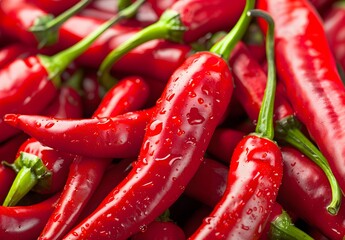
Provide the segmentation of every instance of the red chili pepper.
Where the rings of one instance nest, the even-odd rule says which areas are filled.
[[[24,206],[6,207],[0,206],[0,239],[36,239],[42,229],[45,225],[47,220],[50,215],[57,200],[59,196],[58,193],[53,196],[48,198],[48,199],[36,204],[28,206]]]
[[[225,58],[229,56],[226,46],[232,45],[237,38],[233,37],[234,31],[240,35],[244,32],[249,20],[245,16],[228,36],[224,42],[216,46],[212,52],[199,52],[188,58],[171,76],[161,97],[157,102],[147,127],[138,159],[128,176],[105,198],[101,204],[88,218],[84,220],[67,234],[64,239],[107,238],[125,239],[144,228],[176,201],[183,192],[185,187],[198,169],[212,134],[222,118],[230,101],[233,89],[231,73],[226,61],[219,54]]]
[[[342,190],[345,191],[345,148],[344,144],[345,138],[345,118],[342,117],[345,109],[345,88],[338,73],[335,62],[328,44],[321,19],[309,2],[302,0],[259,0],[258,7],[269,12],[272,16],[276,23],[275,33],[276,49],[276,56],[278,73],[285,86],[287,95],[295,112],[298,119],[306,126],[311,137],[316,143],[328,162]],[[262,25],[263,30],[266,31],[264,26]]]
[[[275,87],[274,44],[273,36],[274,26],[273,20],[267,15],[259,11],[250,11],[253,15],[262,16],[270,23],[269,33],[266,48],[269,67],[267,86],[259,115],[258,122],[255,132],[243,138],[236,147],[232,156],[228,178],[227,187],[222,198],[216,205],[211,213],[193,235],[188,239],[215,239],[219,238],[228,239],[232,238],[241,239],[254,239],[260,236],[269,216],[280,186],[283,172],[282,165],[282,156],[279,148],[273,140],[274,133],[273,120],[273,109],[275,94]]]
[[[47,223],[39,238],[40,239],[59,239],[69,231],[74,226],[80,215],[84,210],[94,194],[101,181],[103,175],[113,158],[104,159],[88,158],[83,159],[80,157],[73,162],[70,168],[69,176],[64,189],[60,197],[58,204]],[[148,89],[144,81],[140,78],[128,77],[119,82],[113,89],[108,92],[95,112],[94,117],[100,124],[100,119],[104,117],[108,114],[116,115],[125,111],[141,107],[145,102],[148,95],[147,92]]]
[[[282,85],[278,84],[276,91],[277,95],[275,102],[275,107],[274,111],[276,136],[279,139],[287,142],[304,153],[320,167],[321,167],[329,179],[332,189],[332,194],[333,198],[328,207],[331,214],[336,214],[337,211],[340,205],[342,193],[336,180],[328,164],[327,160],[313,143],[304,135],[300,129],[302,124],[296,119],[295,114],[286,96]],[[243,105],[252,121],[256,121],[260,108],[266,84],[266,75],[256,60],[251,55],[249,51],[244,44],[238,44],[232,53],[232,56],[229,62],[233,70],[236,87],[235,95]]]
[[[331,190],[326,177],[321,170],[321,169],[314,165],[305,155],[290,147],[282,147],[281,149],[283,156],[284,170],[282,184],[279,191],[278,200],[287,211],[292,211],[310,225],[316,227],[325,235],[331,239],[343,239],[345,235],[345,224],[344,220],[345,212],[345,206],[342,204],[337,215],[331,215],[327,212],[326,207],[331,198]]]
[[[3,0],[0,4],[0,16],[1,28],[5,34],[21,41],[21,42],[30,46],[38,46],[39,48],[51,45],[58,41],[58,33],[57,29],[69,18],[86,6],[91,0],[82,0],[77,4],[60,15],[55,17],[50,13],[45,11],[34,4],[24,0]]]
[[[343,45],[344,45],[345,39],[343,35],[341,34],[345,21],[345,7],[344,3],[340,2],[336,3],[338,4],[333,4],[329,10],[326,13],[323,19],[323,24],[327,37],[329,44],[336,59],[344,70],[345,67],[345,53],[341,50]]]
[[[163,14],[165,10],[171,7],[177,0],[148,0],[148,1],[153,9],[159,18],[162,14]]]
[[[17,174],[12,186],[8,193],[4,201],[3,206],[14,206],[31,190],[39,193],[46,194],[56,193],[58,191],[62,190],[67,178],[68,171],[66,171],[73,159],[72,155],[62,153],[51,148],[44,146],[39,142],[32,138],[30,138],[22,144],[18,150],[17,157],[13,164],[10,165]]]
[[[59,84],[59,77],[69,64],[82,53],[104,32],[111,26],[138,8],[142,2],[139,1],[129,7],[131,11],[126,11],[118,15],[111,19],[99,28],[93,32],[86,38],[69,48],[52,56],[39,55],[30,57],[23,59],[18,59],[14,61],[5,68],[0,69],[0,79],[4,80],[0,86],[1,97],[0,112],[1,117],[8,113],[38,114],[53,100],[57,93],[57,87]],[[2,121],[0,124],[0,129],[2,133],[0,137],[0,141],[14,135],[17,131],[16,129],[7,125]]]
[[[154,39],[165,39],[176,42],[190,43],[209,33],[215,32],[221,30],[227,30],[235,25],[240,16],[245,4],[244,0],[234,2],[221,0],[206,1],[198,0],[188,0],[186,1],[177,1],[164,12],[158,21],[152,24],[140,31],[129,39],[110,52],[103,61],[99,69],[100,79],[102,85],[108,88],[113,85],[111,76],[110,75],[111,66],[128,52],[144,43]]]

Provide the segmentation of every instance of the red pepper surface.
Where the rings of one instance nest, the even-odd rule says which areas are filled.
[[[39,239],[60,239],[64,235],[74,226],[80,215],[84,210],[90,199],[95,192],[100,183],[103,175],[113,158],[100,159],[85,157],[77,157],[75,161],[71,164],[69,175],[64,189],[61,195],[57,205],[40,236]],[[148,88],[144,81],[139,77],[128,77],[121,81],[116,85],[106,94],[98,108],[94,114],[94,118],[101,122],[101,119],[106,116],[116,116],[117,114],[139,108],[144,105],[148,96]]]
[[[131,13],[126,10],[108,21],[75,45],[63,51],[52,56],[38,55],[32,56],[22,59],[18,59],[0,70],[0,79],[4,80],[0,86],[0,116],[2,117],[7,113],[39,114],[57,95],[57,88],[61,82],[59,78],[61,74],[73,60],[86,50],[97,38],[111,26]],[[15,134],[17,130],[1,121],[0,126],[1,133],[0,142]],[[134,12],[140,6],[141,0],[128,7]]]
[[[56,15],[61,13],[72,7],[72,6],[76,4],[81,0],[30,0],[28,1],[35,5],[36,5],[40,8],[45,10],[47,12]]]
[[[342,29],[344,25],[345,21],[345,5],[340,2],[336,4],[333,4],[329,10],[326,13],[323,19],[324,23],[324,27],[327,37],[329,44],[336,59],[344,70],[345,67],[345,53],[341,50],[344,44],[345,40],[344,36],[342,34]]]
[[[320,230],[324,235],[331,239],[343,239],[345,235],[345,224],[344,220],[345,212],[345,206],[341,205],[338,214],[334,216],[330,215],[325,208],[331,197],[331,190],[326,177],[321,170],[316,166],[303,154],[296,150],[290,147],[282,147],[281,149],[284,161],[284,170],[282,184],[279,191],[278,200],[286,210],[295,212],[294,213],[305,221],[310,225],[314,226]]]
[[[1,68],[8,64],[17,58],[20,58],[28,56],[30,54],[34,54],[34,49],[29,48],[21,44],[17,43],[13,43],[8,45],[7,45],[0,49],[0,68]]]
[[[110,238],[125,239],[144,228],[173,203],[183,192],[186,185],[199,167],[212,133],[224,113],[231,96],[233,85],[230,71],[225,61],[213,53],[201,52],[190,57],[172,75],[162,96],[158,101],[145,134],[142,147],[137,161],[128,176],[108,195],[97,209],[86,219],[73,229],[64,239],[77,239],[102,237],[103,239]]]
[[[276,24],[275,33],[277,69],[279,77],[284,83],[289,101],[296,113],[297,118],[303,123],[323,154],[326,158],[343,192],[345,189],[345,145],[343,144],[345,140],[345,118],[342,117],[345,113],[345,88],[338,73],[332,53],[329,47],[321,19],[309,2],[302,0],[258,0],[258,7],[270,13],[275,21]],[[266,27],[262,25],[263,30],[266,31]]]
[[[267,85],[260,110],[257,127],[254,133],[246,136],[239,142],[235,149],[231,159],[226,189],[222,197],[208,217],[204,221],[201,225],[189,239],[215,239],[219,238],[226,239],[255,239],[259,238],[266,224],[280,187],[283,172],[282,165],[282,155],[278,146],[273,140],[274,135],[273,118],[273,112],[276,84],[274,58],[274,36],[273,38],[274,25],[273,20],[266,14],[252,10],[250,13],[262,16],[270,23],[266,46],[269,67]]]
[[[166,9],[170,8],[176,1],[177,0],[148,0],[149,3],[157,15],[158,17],[162,15]]]
[[[0,238],[3,239],[37,239],[38,235],[45,225],[47,220],[50,215],[57,200],[59,196],[58,193],[41,202],[33,205],[28,206],[24,206],[6,207],[0,206]]]
[[[340,204],[342,194],[338,184],[325,158],[316,146],[304,135],[300,129],[302,124],[296,119],[294,111],[289,103],[284,90],[282,84],[278,84],[276,92],[274,115],[275,121],[275,129],[277,138],[286,142],[299,149],[311,159],[320,167],[321,167],[329,179],[332,189],[332,194],[333,198],[328,207],[331,214],[336,214]],[[254,122],[257,120],[257,116],[259,112],[263,97],[267,78],[265,73],[261,68],[259,64],[251,55],[249,51],[244,44],[238,44],[232,53],[229,63],[233,70],[235,82],[237,87],[234,94],[244,107],[251,120]]]

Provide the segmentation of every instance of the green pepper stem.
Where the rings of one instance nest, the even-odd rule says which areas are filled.
[[[330,184],[332,196],[331,202],[327,205],[327,210],[330,214],[335,215],[338,213],[341,203],[342,196],[342,192],[334,175],[331,169],[327,160],[319,150],[299,129],[294,122],[298,121],[294,117],[290,117],[281,120],[276,123],[276,129],[278,133],[277,137],[282,139],[296,148],[304,154],[318,166],[322,169],[326,176]]]
[[[145,1],[146,0],[138,0],[127,8],[121,11],[114,17],[109,20],[103,24],[88,36],[69,48],[58,53],[52,56],[38,55],[42,63],[46,68],[49,73],[49,77],[54,81],[54,84],[60,80],[56,80],[72,61],[73,61],[89,48],[99,36],[112,26],[117,23],[121,20],[129,16],[133,15]]]
[[[34,33],[35,36],[39,43],[38,47],[41,48],[45,46],[52,45],[57,41],[58,37],[58,28],[69,19],[78,12],[87,6],[92,0],[82,0],[58,16],[54,17],[50,15],[37,18],[33,25],[29,30]]]
[[[268,25],[268,30],[266,38],[266,51],[268,67],[267,82],[265,91],[260,110],[256,127],[255,133],[263,137],[273,140],[274,136],[274,123],[273,119],[275,94],[276,86],[276,77],[274,49],[274,22],[270,15],[263,11],[259,10],[252,10],[247,13],[250,15],[263,18],[267,21]]]
[[[108,54],[101,64],[98,73],[100,82],[104,87],[108,89],[114,85],[110,72],[112,65],[128,52],[144,43],[154,39],[166,39],[171,40],[177,42],[182,42],[183,34],[186,29],[180,20],[180,16],[178,12],[171,10],[166,10],[162,15],[158,21],[146,27],[138,32],[129,39],[120,45],[115,49]]]
[[[210,51],[219,55],[225,60],[229,60],[231,52],[235,46],[242,38],[244,36],[249,25],[251,20],[251,18],[247,13],[248,11],[253,9],[255,5],[255,0],[247,0],[246,3],[244,10],[241,15],[239,19],[235,25],[227,35],[221,40],[211,47]]]
[[[13,168],[17,173],[17,175],[4,201],[3,206],[13,206],[17,204],[24,196],[42,180],[47,181],[46,185],[49,185],[49,181],[51,176],[51,173],[46,167],[40,158],[35,155],[25,152],[21,152],[19,157],[15,161],[13,164],[2,163],[8,166]]]
[[[313,238],[303,231],[295,226],[292,222],[291,219],[287,213],[283,210],[282,214],[278,216],[275,220],[271,222],[269,235],[269,239],[290,240],[312,240]]]

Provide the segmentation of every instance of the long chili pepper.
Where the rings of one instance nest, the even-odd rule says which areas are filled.
[[[18,59],[0,70],[0,79],[2,79],[0,87],[0,115],[1,117],[8,113],[15,113],[38,114],[53,100],[57,93],[57,88],[60,84],[59,77],[60,75],[72,61],[85,51],[98,37],[110,27],[128,15],[136,11],[144,1],[140,0],[121,12],[116,16],[105,23],[87,37],[71,47],[63,51],[52,56],[40,55],[33,56],[23,59]],[[7,125],[2,121],[0,124],[1,135],[0,140],[4,140],[18,131],[16,129]]]
[[[277,26],[275,30],[276,52],[277,67],[279,76],[285,86],[287,95],[295,112],[298,119],[306,126],[311,137],[316,143],[320,150],[328,161],[331,168],[343,192],[345,188],[345,148],[344,144],[345,138],[345,118],[341,117],[345,114],[345,88],[338,73],[335,62],[328,44],[320,17],[315,11],[308,1],[300,0],[259,0],[258,7],[269,12],[275,21]],[[266,31],[266,27],[261,24],[264,31]]]
[[[67,234],[64,239],[102,238],[107,239],[113,238],[120,239],[125,239],[144,228],[176,201],[183,192],[186,186],[199,167],[212,134],[222,118],[230,101],[233,88],[232,78],[230,70],[225,59],[229,56],[226,49],[222,44],[231,46],[238,36],[233,37],[234,33],[243,34],[249,21],[244,12],[238,23],[221,44],[211,52],[199,52],[188,58],[174,73],[169,80],[161,97],[156,104],[151,118],[148,124],[138,158],[129,174],[103,201],[95,211]],[[254,2],[248,2],[245,9],[250,9]]]
[[[104,158],[120,158],[135,157],[138,155],[145,131],[146,126],[153,112],[153,108],[126,113],[115,117],[110,117],[83,119],[59,119],[36,115],[27,115],[7,114],[4,118],[4,122],[21,129],[29,135],[35,138],[44,144],[58,150],[80,155],[85,156],[90,156]]]
[[[4,34],[19,40],[23,43],[30,46],[37,46],[40,48],[54,44],[58,41],[58,28],[71,17],[87,5],[91,0],[83,0],[63,13],[56,17],[40,8],[34,4],[24,0],[3,0],[0,4],[0,16],[1,28],[4,32]]]
[[[209,158],[205,158],[202,164],[186,188],[185,193],[188,196],[199,201],[212,208],[217,204],[224,194],[225,191],[229,173],[229,168],[223,164]],[[273,206],[265,228],[262,232],[260,239],[267,239],[267,235],[271,232],[281,237],[277,239],[310,239],[308,235],[303,232],[294,225],[290,217],[279,203],[275,202]],[[210,210],[204,218],[208,216],[211,211]]]
[[[282,164],[282,156],[279,148],[273,140],[274,135],[273,118],[274,101],[276,84],[274,60],[274,24],[273,19],[263,12],[255,10],[251,10],[247,14],[264,17],[269,23],[269,28],[266,45],[267,56],[269,64],[267,85],[261,107],[255,132],[243,138],[236,147],[231,159],[227,187],[222,198],[217,204],[209,215],[198,229],[189,239],[215,239],[219,238],[226,239],[256,239],[260,237],[262,228],[264,228],[277,196],[283,173]]]
[[[73,159],[72,155],[62,153],[51,148],[44,146],[34,138],[30,138],[22,144],[18,150],[17,157],[13,164],[9,164],[17,174],[17,175],[3,203],[3,206],[14,206],[31,190],[44,194],[56,193],[57,191],[62,190],[67,178],[68,171],[66,171]]]
[[[338,240],[343,239],[345,235],[345,224],[344,220],[345,212],[345,206],[342,204],[337,215],[331,215],[327,212],[326,207],[331,198],[331,190],[326,177],[321,170],[315,165],[303,154],[297,150],[291,147],[282,147],[281,150],[283,155],[284,165],[284,170],[282,184],[278,196],[278,200],[287,211],[291,210],[299,217],[312,226],[314,226],[318,229],[325,235],[331,239]]]
[[[108,54],[101,64],[99,70],[100,80],[101,84],[108,88],[114,84],[110,74],[111,66],[129,51],[138,46],[153,39],[167,39],[172,41],[190,43],[210,32],[215,32],[221,30],[226,30],[234,26],[240,16],[245,4],[244,0],[235,1],[213,0],[215,1],[189,0],[184,1],[178,1],[164,12],[158,21],[140,31],[135,35]]]
[[[332,172],[326,159],[316,146],[304,135],[300,129],[301,124],[297,119],[293,110],[285,95],[282,85],[278,85],[276,91],[276,96],[274,113],[276,134],[277,138],[287,142],[304,153],[324,171],[329,181],[332,188],[332,200],[327,208],[331,214],[336,214],[340,206],[342,197],[342,193],[337,181]],[[266,74],[265,73],[257,62],[251,55],[249,51],[244,44],[240,43],[236,47],[232,53],[229,63],[233,70],[234,77],[237,88],[234,94],[243,105],[252,121],[256,121],[260,108],[267,80]]]
[[[341,34],[345,21],[345,6],[344,2],[336,2],[338,3],[332,5],[331,7],[326,13],[323,19],[324,27],[327,37],[329,44],[336,59],[344,70],[345,67],[345,55],[343,51],[341,51],[342,48],[344,44],[345,40],[344,36]]]
[[[86,157],[84,158],[78,157],[71,165],[68,178],[64,189],[62,192],[58,203],[41,234],[39,239],[59,239],[69,231],[74,226],[80,215],[85,209],[91,198],[95,192],[100,183],[103,175],[113,158],[99,159]],[[138,77],[129,77],[122,80],[109,91],[103,99],[98,108],[93,115],[95,119],[99,120],[107,116],[115,116],[121,113],[142,107],[146,102],[148,95],[148,88],[144,81]],[[146,125],[141,127],[144,129]]]
[[[41,202],[33,205],[25,206],[6,207],[0,206],[0,239],[25,239],[32,240],[36,239],[40,232],[43,228],[47,220],[50,215],[57,200],[60,194],[58,193]]]

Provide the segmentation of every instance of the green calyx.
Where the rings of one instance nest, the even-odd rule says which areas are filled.
[[[115,16],[106,22],[102,24],[99,28],[92,32],[86,37],[74,45],[69,48],[62,51],[52,56],[39,55],[38,57],[43,65],[46,69],[50,78],[56,86],[60,86],[60,75],[68,66],[72,62],[89,48],[97,39],[101,35],[108,29],[112,26],[125,18],[133,15],[146,0],[139,0],[134,3],[121,11]]]
[[[283,210],[282,214],[278,216],[275,220],[270,223],[269,239],[278,240],[312,240],[313,238],[311,237],[303,231],[298,228],[293,224],[289,215]]]
[[[33,32],[38,42],[38,49],[43,47],[48,46],[55,44],[58,40],[58,30],[60,26],[70,18],[89,4],[92,0],[82,0],[76,4],[72,7],[61,14],[55,18],[51,13],[46,15],[38,18],[34,21],[33,26],[29,30]]]
[[[5,165],[11,168],[18,173],[4,201],[3,206],[15,206],[28,192],[34,188],[38,189],[47,189],[51,184],[51,180],[52,174],[50,170],[45,166],[42,160],[38,156],[25,152],[21,152],[19,156],[12,165],[5,162],[1,162]]]
[[[330,202],[327,207],[327,211],[332,215],[336,215],[338,212],[341,204],[342,196],[342,192],[338,183],[331,169],[327,160],[316,146],[302,133],[300,129],[301,125],[297,119],[293,116],[291,116],[280,120],[276,122],[276,128],[277,138],[282,140],[288,143],[293,146],[297,149],[304,154],[318,166],[322,169],[326,176],[330,184],[331,189],[332,193],[332,198]]]
[[[170,40],[176,42],[182,42],[184,33],[186,29],[182,22],[181,22],[179,13],[175,11],[171,10],[166,10],[161,16],[158,21],[150,25],[138,32],[128,40],[118,46],[118,47],[108,54],[101,64],[98,72],[100,84],[107,89],[109,89],[114,85],[115,81],[112,77],[110,73],[111,68],[120,58],[133,49],[151,40],[156,39],[165,39]]]

